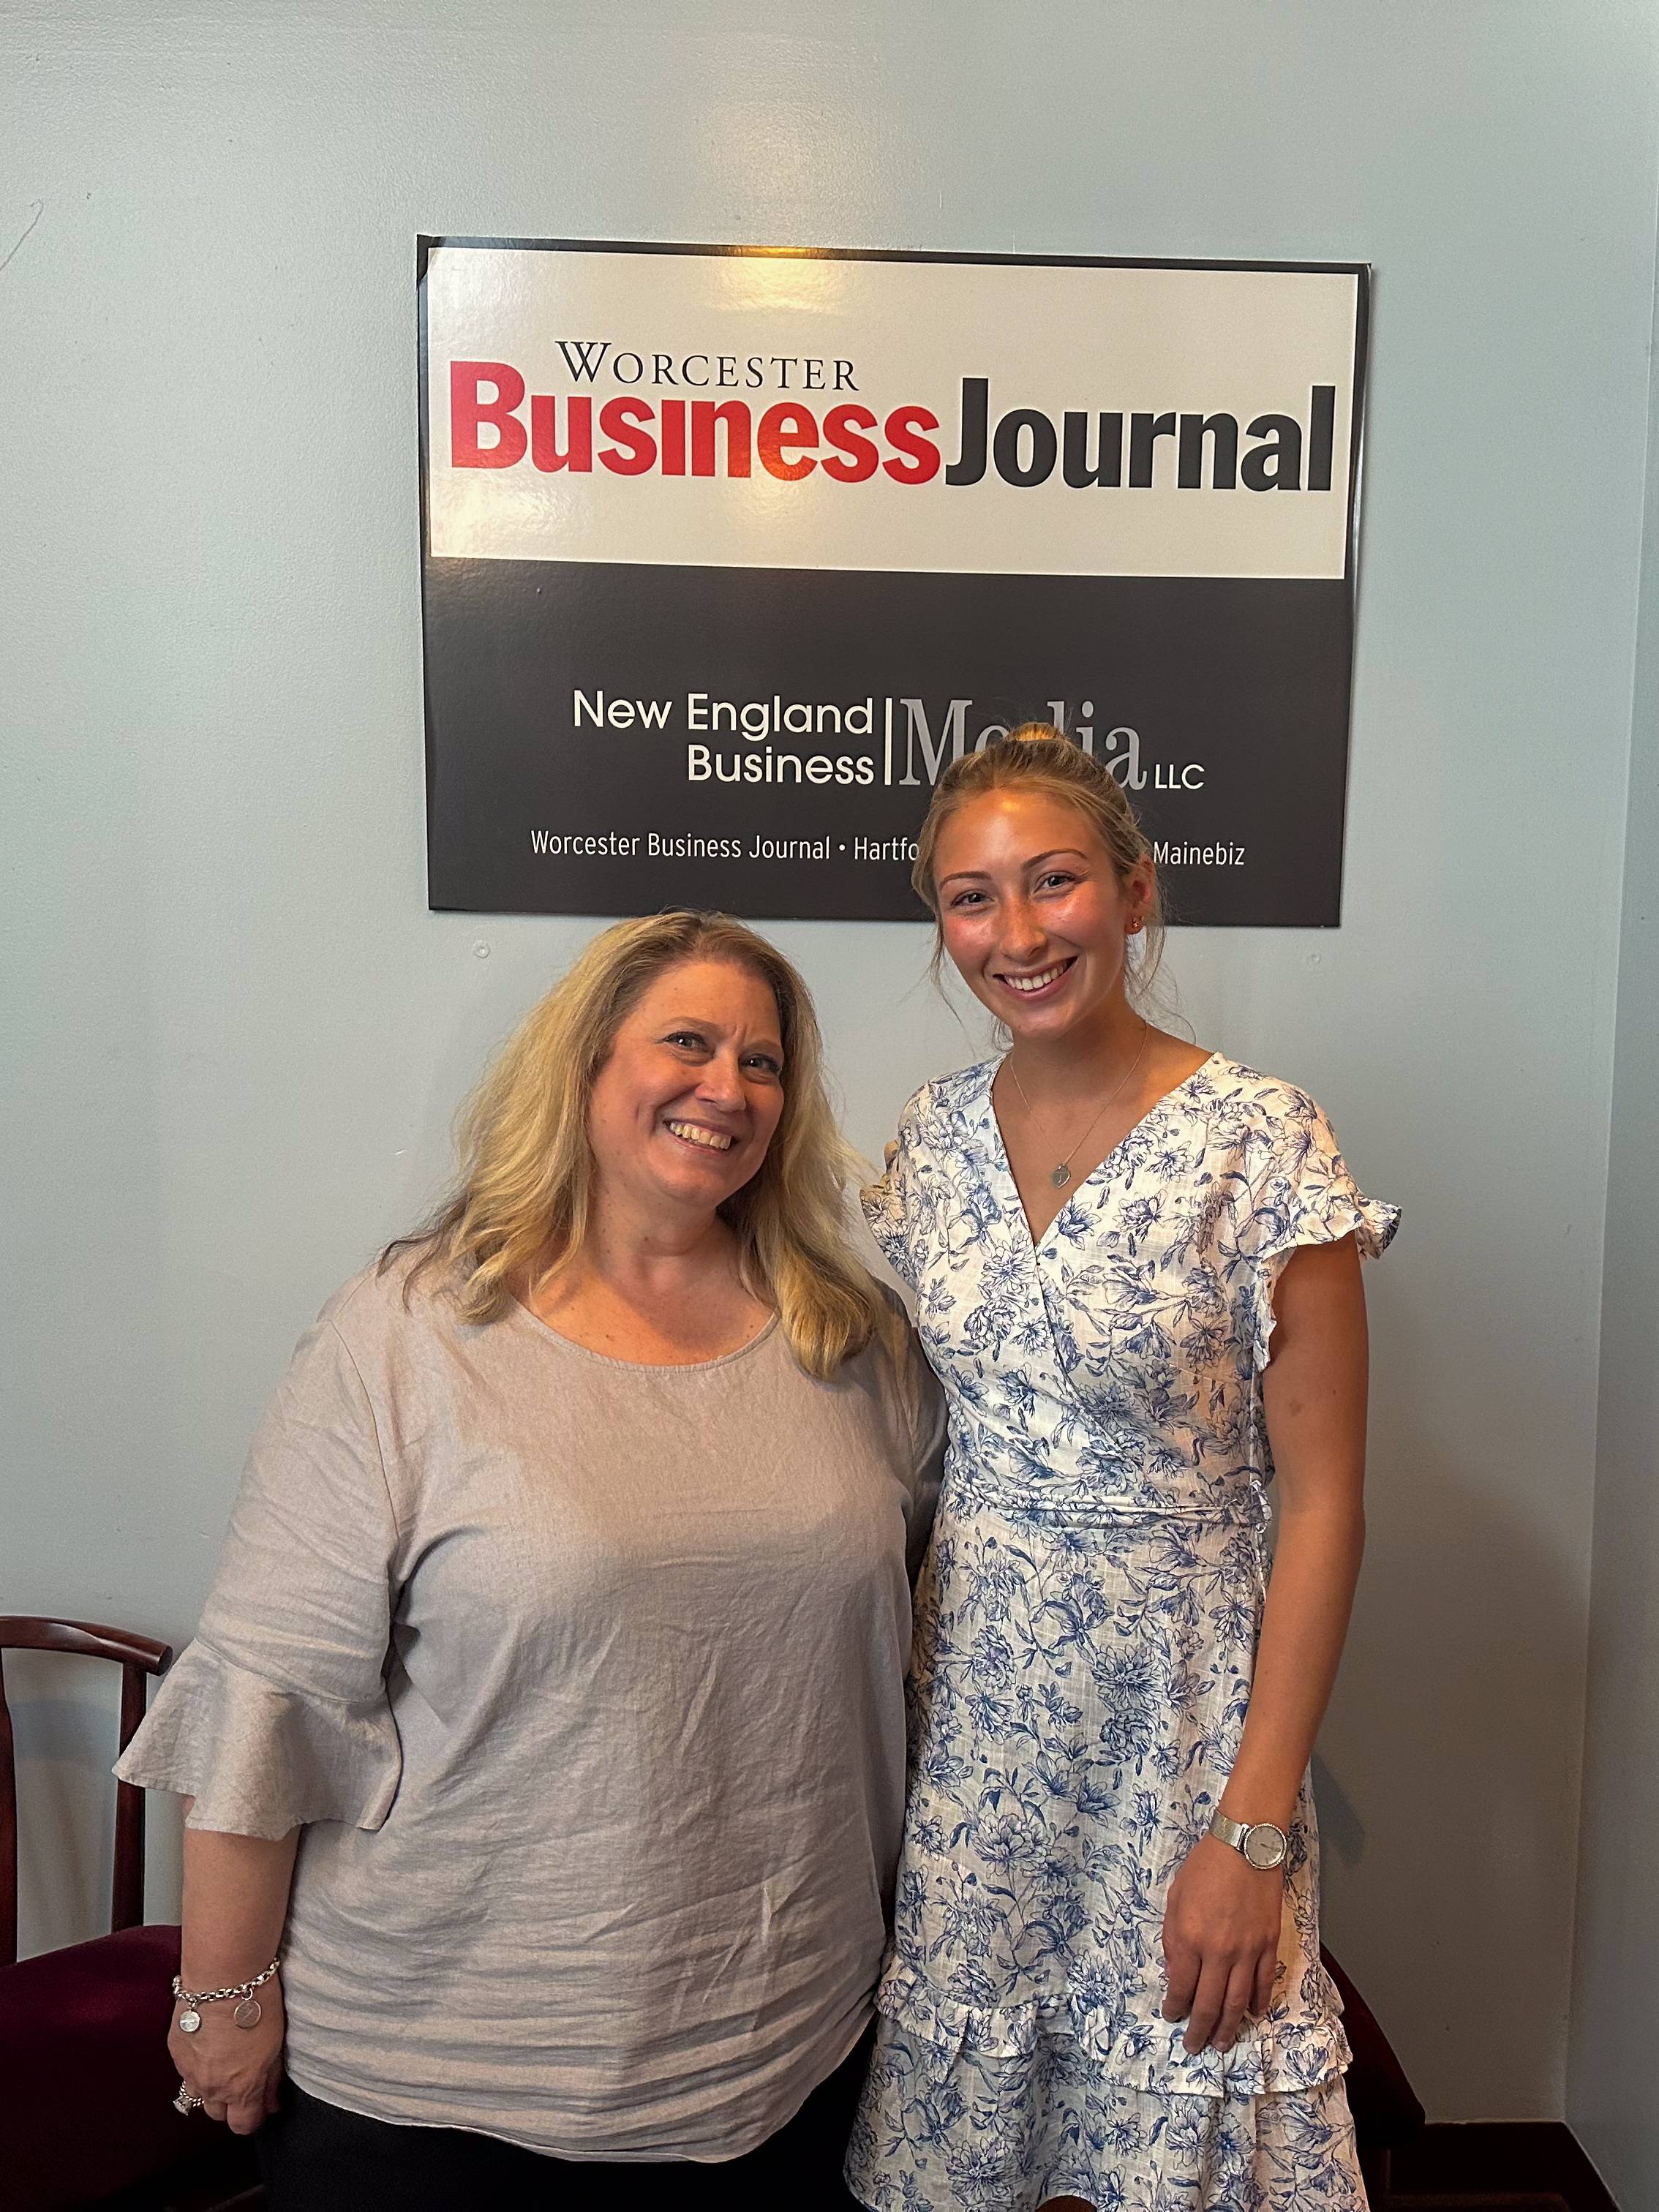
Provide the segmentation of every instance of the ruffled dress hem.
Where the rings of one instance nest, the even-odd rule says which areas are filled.
[[[965,2053],[995,2061],[1030,2060],[1046,2039],[1064,2036],[1104,2081],[1141,2094],[1162,2097],[1246,2098],[1306,2090],[1340,2075],[1352,2062],[1352,2050],[1340,2019],[1334,2013],[1304,2023],[1249,2025],[1230,2051],[1185,2051],[1183,2022],[1130,2015],[1077,1995],[1040,1999],[1016,2006],[974,2007],[938,1991],[916,1970],[894,1963],[884,1973],[875,1998],[878,2014],[930,2046],[946,2064]]]

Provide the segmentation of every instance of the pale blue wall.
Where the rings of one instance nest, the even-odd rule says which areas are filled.
[[[449,1110],[486,1050],[584,934],[580,925],[428,915],[423,905],[411,260],[417,230],[1371,260],[1377,270],[1346,915],[1340,934],[1187,933],[1173,957],[1199,1034],[1322,1095],[1368,1184],[1408,1209],[1397,1250],[1376,1273],[1374,1541],[1349,1662],[1324,1742],[1330,1932],[1439,2116],[1530,2117],[1563,2110],[1595,1434],[1597,1323],[1654,248],[1656,84],[1646,2],[1163,0],[886,8],[785,0],[610,0],[603,6],[55,1],[0,21],[0,252],[43,209],[0,281],[0,460],[8,489],[0,658],[11,870],[9,1343],[0,1606],[110,1617],[184,1638],[200,1601],[247,1431],[296,1332],[331,1286],[423,1205],[442,1172]],[[854,1134],[873,1149],[914,1082],[969,1048],[920,986],[921,940],[904,928],[817,925],[778,932],[820,986]],[[33,1926],[42,1941],[89,1910],[70,1835],[104,1753],[79,1684],[60,1701],[21,1669]]]
[[[1659,2103],[1652,2055],[1659,2046],[1659,385],[1650,416],[1648,508],[1629,797],[1604,1272],[1600,1407],[1577,1936],[1569,2079],[1569,2116],[1623,2207],[1659,2206]]]

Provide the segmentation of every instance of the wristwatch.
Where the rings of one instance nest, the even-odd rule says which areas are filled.
[[[1208,1833],[1216,1839],[1238,1850],[1250,1865],[1262,1871],[1275,1869],[1284,1863],[1288,1850],[1288,1840],[1283,1831],[1272,1822],[1244,1823],[1231,1820],[1218,1809],[1211,1820]]]

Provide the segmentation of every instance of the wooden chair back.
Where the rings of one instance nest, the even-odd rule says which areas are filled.
[[[24,1616],[0,1616],[0,1966],[16,1960],[18,1878],[17,1817],[12,1728],[5,1696],[3,1653],[9,1649],[50,1651],[110,1660],[123,1668],[118,1747],[124,1751],[145,1715],[148,1677],[163,1673],[173,1659],[172,1647],[160,1642],[102,1625]],[[118,1783],[111,1919],[112,1932],[142,1923],[143,1911],[144,1840],[144,1792],[135,1786]]]

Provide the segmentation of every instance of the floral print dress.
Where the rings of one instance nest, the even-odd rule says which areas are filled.
[[[878,1990],[878,2045],[848,2157],[849,2186],[878,2212],[1025,2212],[1060,2194],[1115,2212],[1348,2212],[1365,2205],[1341,2075],[1349,2056],[1335,1991],[1319,1960],[1315,1812],[1305,1781],[1291,1833],[1273,2003],[1228,2052],[1185,2052],[1183,2023],[1164,2021],[1161,1927],[1168,1884],[1220,1799],[1245,1718],[1266,1580],[1270,1457],[1261,1398],[1279,1272],[1295,1247],[1353,1236],[1366,1257],[1388,1245],[1398,1213],[1359,1194],[1321,1109],[1303,1093],[1216,1054],[1164,1097],[1084,1182],[1034,1246],[990,1102],[994,1060],[930,1084],[907,1107],[889,1173],[864,1199],[875,1237],[916,1297],[918,1329],[949,1397],[951,1431],[944,1490],[916,1605],[909,1801],[891,1954]]]

